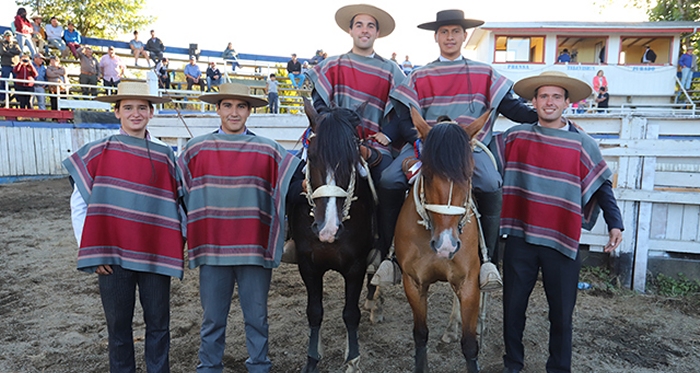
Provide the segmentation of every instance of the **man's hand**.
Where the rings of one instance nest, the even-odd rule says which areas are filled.
[[[609,239],[608,243],[604,246],[604,252],[609,253],[613,251],[618,247],[622,240],[622,234],[621,230],[617,228],[614,228],[609,231]]]
[[[101,265],[97,267],[96,273],[99,275],[109,275],[113,273],[111,266],[107,265]]]
[[[389,145],[390,142],[387,136],[384,134],[380,132],[374,134],[369,136],[369,138],[371,138],[378,142],[380,144],[385,146]]]

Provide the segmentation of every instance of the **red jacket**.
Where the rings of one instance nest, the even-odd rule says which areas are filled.
[[[27,20],[18,15],[17,14],[14,21],[15,25],[15,29],[17,33],[26,34],[26,35],[30,35],[34,32],[33,27],[31,23]]]
[[[13,69],[14,79],[32,80],[29,83],[25,82],[15,82],[16,85],[32,87],[34,84],[34,79],[38,74],[31,62],[27,64],[20,63],[16,65]]]

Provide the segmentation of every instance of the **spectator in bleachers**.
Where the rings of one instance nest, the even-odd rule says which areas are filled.
[[[563,49],[559,56],[558,57],[557,62],[560,63],[566,63],[571,62],[571,56],[569,53],[568,49]]]
[[[129,45],[131,49],[134,56],[134,62],[135,66],[138,66],[138,60],[140,56],[143,56],[146,60],[149,67],[150,67],[149,53],[144,50],[145,47],[142,41],[138,40],[138,31],[133,31],[134,39],[130,41]]]
[[[184,73],[186,78],[187,84],[187,90],[191,90],[192,85],[196,84],[200,86],[200,91],[204,91],[205,87],[205,83],[201,78],[202,73],[199,67],[196,63],[196,56],[190,56],[189,62],[184,68]]]
[[[408,75],[413,70],[413,66],[409,59],[409,57],[410,56],[406,55],[404,60],[401,65],[403,71],[405,75]]]
[[[150,30],[151,38],[146,42],[145,50],[150,53],[150,57],[156,64],[163,58],[163,54],[166,48],[161,40],[155,36],[155,30]]]
[[[232,71],[236,72],[235,71],[236,67],[240,67],[240,65],[237,60],[238,55],[236,51],[234,49],[231,42],[229,42],[226,48],[222,54],[222,57],[224,60],[231,61],[232,67]]]
[[[58,96],[63,88],[63,84],[67,83],[67,73],[64,67],[61,66],[59,58],[56,56],[51,56],[49,65],[46,70],[46,79],[48,82],[63,83],[59,85],[49,85],[49,91],[53,94],[50,99],[51,110],[58,110]]]
[[[124,75],[126,68],[125,64],[122,61],[116,54],[113,46],[109,46],[107,54],[102,56],[99,64],[99,68],[103,78],[103,85],[106,87],[117,87],[121,79]],[[113,94],[114,90],[107,90],[106,94]]]
[[[26,16],[27,12],[25,8],[21,7],[17,11],[14,21],[16,36],[20,49],[22,49],[26,46],[29,51],[32,56],[37,53],[36,47],[32,41],[33,26]]]
[[[37,53],[40,53],[42,51],[46,51],[46,35],[44,27],[42,25],[42,17],[39,15],[34,15],[32,18],[32,22],[31,24],[33,29],[32,36],[32,40],[34,44],[37,49]]]
[[[78,50],[82,42],[80,32],[77,30],[72,22],[68,22],[67,28],[64,32],[64,36],[63,37],[65,41],[67,46],[70,50],[73,55],[76,59],[79,59]]]
[[[14,66],[13,71],[15,79],[28,81],[30,82],[20,81],[15,81],[14,87],[16,92],[33,92],[34,80],[37,75],[37,72],[32,64],[30,60],[29,54],[24,54],[17,65]],[[21,109],[30,109],[32,96],[28,93],[24,94],[19,93],[15,95]]]
[[[297,89],[301,89],[305,79],[305,75],[302,74],[301,65],[297,58],[297,55],[293,52],[292,57],[288,62],[287,65],[288,76],[290,80],[293,87]]]
[[[324,60],[323,53],[324,53],[322,49],[318,49],[315,54],[309,62],[310,65],[316,65]]]
[[[598,112],[604,112],[608,109],[609,105],[609,94],[607,91],[607,87],[603,86],[601,86],[599,92],[595,101],[596,101],[598,109]]]
[[[398,53],[394,52],[393,51],[392,56],[390,60],[394,62],[398,65],[399,65],[399,62],[397,60],[397,54]]]
[[[52,17],[49,24],[45,28],[47,38],[47,42],[50,47],[57,48],[61,53],[61,57],[64,58],[67,56],[68,50],[66,45],[63,39],[64,30],[62,26],[60,26],[56,17]]]
[[[269,113],[277,114],[279,112],[278,95],[278,82],[276,79],[276,75],[274,73],[270,74],[270,75],[265,88],[265,92],[267,93],[268,99]]]
[[[17,43],[13,39],[13,32],[7,29],[3,34],[3,39],[0,54],[0,62],[1,70],[0,77],[9,79],[13,72],[13,68],[19,61],[19,55],[21,55],[21,50]],[[4,80],[0,86],[4,90],[8,90],[9,84]],[[5,94],[0,94],[0,100],[5,100]]]
[[[100,75],[100,64],[94,55],[92,50],[89,46],[85,46],[78,50],[81,68],[80,66],[79,84],[96,86]],[[97,87],[81,87],[82,93],[85,96],[97,96]]]
[[[46,88],[46,84],[41,83],[46,81],[46,67],[44,64],[44,57],[41,53],[37,53],[39,54],[34,55],[33,62],[34,67],[37,72],[37,76],[35,77],[34,92],[39,94],[35,95],[36,104],[40,110],[46,110],[46,98],[43,94],[45,93]]]
[[[171,83],[170,74],[168,70],[168,66],[169,62],[167,57],[163,57],[155,66],[155,72],[158,78],[159,88],[164,89],[170,89],[170,81]]]
[[[220,71],[216,65],[215,61],[211,61],[206,71],[207,88],[207,92],[211,92],[213,87],[219,87],[222,82],[222,76]]]

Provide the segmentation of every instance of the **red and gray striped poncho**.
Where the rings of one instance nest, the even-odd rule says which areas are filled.
[[[115,135],[87,144],[62,162],[76,183],[77,189],[88,206],[78,256],[78,269],[93,273],[99,265],[118,265],[129,270],[166,275],[183,279],[183,251],[184,241],[182,236],[178,200],[181,190],[175,156],[170,147],[146,140],[123,135]]]
[[[488,65],[466,59],[451,61],[435,61],[413,71],[405,82],[391,93],[391,98],[400,102],[409,108],[413,106],[420,110],[424,119],[432,126],[440,115],[447,115],[453,120],[461,124],[469,124],[492,107],[497,108],[504,97],[512,86],[512,82],[499,74]],[[491,141],[493,124],[498,114],[495,109],[491,117],[477,135],[479,140],[488,145]]]
[[[364,133],[360,133],[361,138],[366,139],[371,135],[380,132],[393,106],[389,99],[389,93],[405,80],[405,75],[396,63],[378,56],[370,57],[361,56],[350,52],[342,55],[330,57],[324,60],[312,69],[308,70],[306,74],[314,84],[314,88],[329,108],[333,102],[337,106],[353,110],[367,101],[367,105],[361,115],[364,123]],[[378,148],[388,149],[371,139],[371,145]]]
[[[586,229],[591,229],[600,210],[593,196],[597,190],[612,174],[603,158],[596,142],[588,135],[581,131],[570,131],[549,128],[531,124],[513,126],[496,138],[504,171],[503,204],[501,219],[501,233],[521,237],[530,243],[553,248],[570,258],[575,259],[578,249],[582,225]]]
[[[274,141],[260,136],[220,134],[216,133],[197,137],[189,141],[178,161],[183,176],[184,198],[188,219],[187,231],[189,266],[194,268],[200,265],[257,265],[272,269],[279,266],[284,238],[285,199],[290,180],[300,161]]]

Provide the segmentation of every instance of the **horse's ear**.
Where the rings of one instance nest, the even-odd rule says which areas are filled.
[[[424,119],[419,112],[415,107],[411,106],[411,117],[413,124],[417,130],[421,139],[425,139],[427,136],[431,128]]]
[[[304,109],[310,124],[310,126],[313,132],[316,132],[316,119],[318,116],[318,114],[313,105],[311,101],[305,97],[302,96],[304,107]]]
[[[483,128],[485,124],[489,119],[491,114],[494,109],[490,107],[490,109],[468,125],[459,124],[463,128],[470,138],[472,138]]]

